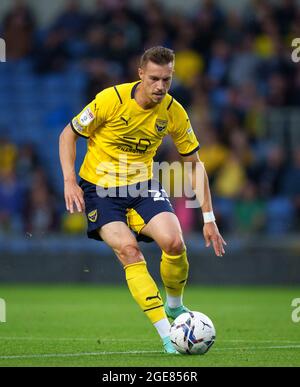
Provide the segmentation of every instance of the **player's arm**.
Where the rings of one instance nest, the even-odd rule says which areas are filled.
[[[225,253],[224,246],[226,243],[220,233],[214,219],[212,202],[208,177],[204,165],[200,160],[197,151],[191,155],[183,157],[184,161],[192,164],[191,174],[190,178],[193,191],[194,191],[199,202],[201,207],[204,219],[204,225],[203,232],[206,244],[206,247],[209,247],[211,243],[212,243],[216,256],[221,256]]]
[[[83,196],[83,192],[77,183],[76,175],[75,170],[76,148],[76,143],[78,136],[72,129],[69,123],[64,129],[60,135],[59,140],[59,153],[61,165],[63,173],[64,181],[64,192],[66,207],[69,212],[74,213],[74,203],[80,213],[85,208]]]

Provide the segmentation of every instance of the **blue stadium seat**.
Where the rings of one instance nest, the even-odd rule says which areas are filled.
[[[66,85],[65,79],[66,79],[64,75],[62,74],[52,74],[50,75],[46,75],[40,78],[41,85],[45,93],[46,92],[55,91],[55,92],[60,91],[58,90],[63,91],[65,88],[65,83]]]
[[[27,75],[23,76],[14,77],[14,79],[13,80],[15,84],[15,89],[21,92],[23,91],[26,92],[30,93],[34,92],[38,87],[39,89],[39,81],[37,77],[32,75]]]
[[[276,197],[271,199],[267,202],[266,211],[267,222],[266,223],[266,230],[268,234],[272,235],[285,234],[291,230],[294,224],[295,216],[294,209],[292,204],[290,200],[286,197]]]

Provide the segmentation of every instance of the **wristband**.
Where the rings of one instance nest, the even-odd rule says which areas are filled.
[[[203,212],[203,217],[204,223],[216,222],[215,221],[215,217],[213,211],[209,211],[211,212]]]

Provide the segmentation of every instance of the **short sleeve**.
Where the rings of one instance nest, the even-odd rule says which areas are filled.
[[[172,130],[170,134],[175,144],[180,155],[184,156],[188,156],[196,152],[200,147],[199,143],[191,125],[189,118],[186,112],[182,106],[177,102],[175,107],[174,105],[173,118],[173,122],[174,122]]]
[[[71,126],[74,132],[78,135],[87,138],[91,136],[95,130],[103,124],[107,119],[109,115],[110,104],[109,103],[110,100],[109,89],[105,89],[96,96],[95,99],[86,106],[84,108],[80,113],[71,120]]]

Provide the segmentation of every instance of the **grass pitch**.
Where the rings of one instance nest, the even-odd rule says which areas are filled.
[[[65,286],[57,285],[15,286],[0,286],[0,297],[6,301],[7,314],[5,323],[0,323],[0,366],[130,366],[157,366],[161,367],[176,366],[185,367],[218,366],[300,366],[300,322],[296,323],[292,321],[292,299],[300,297],[300,288],[246,287],[199,287],[187,286],[185,294],[185,304],[193,310],[198,310],[208,315],[215,324],[217,335],[216,342],[205,356],[169,355],[163,353],[160,340],[152,326],[132,299],[125,285],[121,287],[77,285]]]

